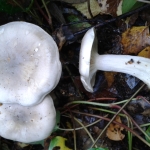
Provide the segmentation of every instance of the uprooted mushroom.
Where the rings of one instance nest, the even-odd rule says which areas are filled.
[[[59,54],[57,46],[51,36],[38,26],[30,23],[24,22],[13,22],[0,26],[0,71],[1,69],[0,76],[0,103],[17,103],[26,106],[32,106],[41,102],[46,95],[55,88],[60,78],[61,72],[61,64],[59,58]]]
[[[138,78],[144,82],[150,87],[150,59],[141,57],[140,56],[120,55],[109,54],[99,55],[98,52],[98,47],[97,38],[95,34],[95,30],[96,29],[92,28],[87,31],[82,40],[80,52],[79,68],[81,80],[85,89],[90,92],[93,92],[93,87],[95,83],[95,77],[97,70],[108,71],[120,72],[129,74]]]

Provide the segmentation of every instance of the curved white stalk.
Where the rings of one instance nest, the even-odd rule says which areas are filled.
[[[141,57],[139,56],[121,55],[100,55],[96,57],[95,58],[95,67],[99,70],[107,71],[120,72],[129,74],[138,78],[144,82],[150,87],[150,59]]]

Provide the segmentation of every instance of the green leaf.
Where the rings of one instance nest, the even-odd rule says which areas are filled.
[[[44,148],[44,140],[40,140],[42,141],[38,141],[30,143],[28,144],[34,144],[32,145],[36,144],[34,145],[38,144],[42,145]]]
[[[83,28],[87,28],[91,26],[88,22],[84,22],[84,20],[81,16],[73,14],[68,14],[67,18],[66,16],[68,22],[69,20],[70,24],[72,22],[82,22],[80,23],[72,24],[70,27],[73,32],[76,32],[85,29]]]
[[[9,14],[21,11],[21,8],[17,7],[19,6],[14,6],[16,5],[12,3],[14,2],[7,0],[0,0],[0,11],[3,12],[9,13]]]
[[[21,7],[15,3],[15,0],[0,0],[0,10],[1,12],[5,12],[9,14],[12,14],[18,12],[24,12],[22,11],[26,12],[30,10],[33,4],[33,1],[35,0],[31,0],[30,4],[28,4],[30,5],[24,8],[21,8],[22,6]],[[16,1],[17,3],[17,0]]]
[[[146,131],[147,134],[150,138],[150,126],[149,126]],[[150,142],[150,141],[146,136],[146,140],[149,144]]]
[[[33,4],[34,0],[31,0],[31,1],[28,7],[27,8],[26,7],[24,11],[26,12],[30,11],[31,8]]]
[[[0,144],[0,149],[3,150],[10,150],[8,146],[6,144],[2,144],[1,146]]]
[[[135,9],[143,5],[144,3],[136,1],[137,0],[123,0],[122,8],[122,12],[123,14]]]
[[[87,149],[90,150],[110,150],[107,148],[89,148],[91,149]]]
[[[51,140],[50,145],[48,150],[53,150],[54,147],[60,147],[60,150],[72,150],[70,148],[66,147],[65,142],[67,139],[60,136],[57,136],[55,137]]]
[[[59,129],[60,119],[60,113],[57,109],[56,114],[56,124],[53,130],[53,132],[57,131]]]

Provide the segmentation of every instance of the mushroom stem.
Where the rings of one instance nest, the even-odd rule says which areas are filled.
[[[97,70],[110,71],[116,72],[120,72],[129,74],[138,78],[144,82],[150,87],[150,59],[146,58],[143,58],[139,56],[121,55],[110,55],[112,54],[106,55],[98,55],[97,53],[96,57],[93,57],[95,63],[90,65],[94,65]]]

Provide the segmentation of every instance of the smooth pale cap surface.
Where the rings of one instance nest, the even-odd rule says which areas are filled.
[[[18,105],[20,104],[2,104],[0,107],[0,136],[4,137],[4,138],[12,140],[21,142],[26,143],[43,140],[44,139],[48,137],[52,131],[55,125],[56,121],[56,114],[52,99],[50,96],[46,96],[43,101],[39,104],[34,106],[29,107]]]
[[[0,26],[0,103],[18,103],[25,106],[31,106],[40,103],[47,94],[55,88],[60,78],[62,67],[61,69],[61,64],[59,60],[59,54],[57,46],[51,36],[38,26],[30,23],[24,22],[13,22]]]
[[[97,43],[97,39],[95,35],[95,30],[96,29],[92,28],[88,30],[85,34],[82,40],[81,45],[79,61],[79,67],[80,77],[83,85],[86,90],[90,92],[93,92],[93,86],[95,82],[96,70],[97,72],[94,62],[94,60],[93,60],[95,56],[93,55],[97,54],[97,48],[98,50],[97,45],[98,45]]]

